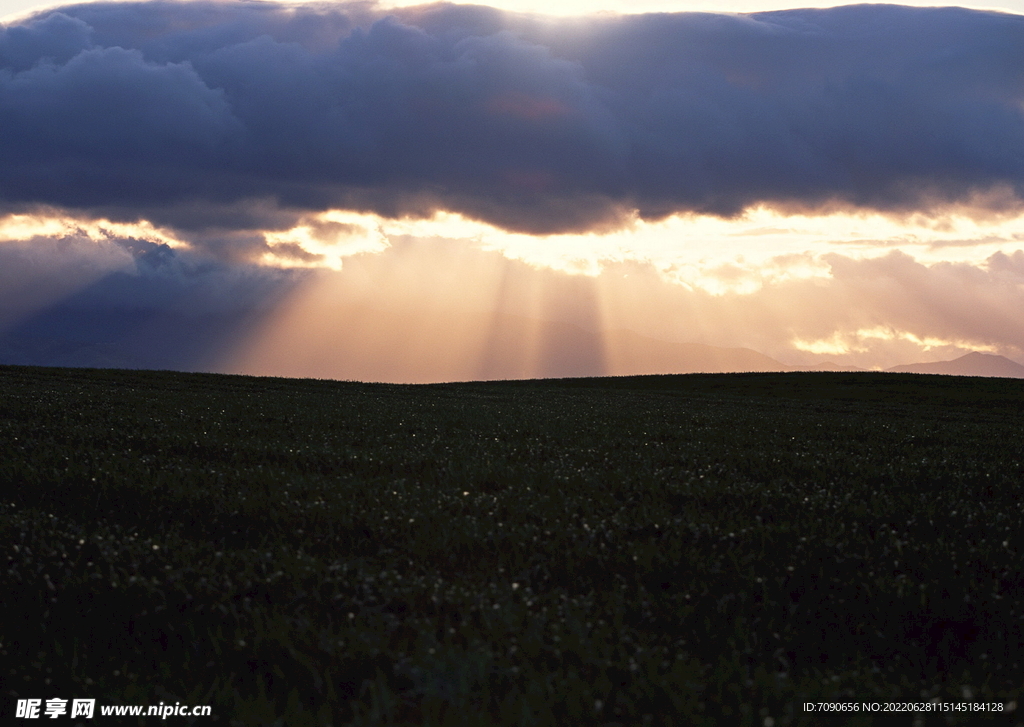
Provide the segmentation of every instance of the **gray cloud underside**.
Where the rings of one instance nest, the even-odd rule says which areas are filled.
[[[214,370],[220,354],[253,331],[308,274],[303,271],[213,261],[204,255],[175,251],[165,246],[132,239],[93,240],[73,234],[62,239],[44,238],[0,244],[0,363],[11,364],[201,370]]]
[[[0,28],[0,208],[12,210],[48,205],[125,219],[145,218],[196,236],[287,226],[305,212],[334,208],[361,209],[392,217],[448,209],[512,230],[540,233],[615,228],[634,210],[651,219],[684,210],[729,216],[758,203],[801,209],[849,206],[900,213],[969,202],[980,191],[1002,189],[997,206],[1016,208],[1024,188],[1024,17],[959,9],[864,6],[737,15],[674,14],[558,19],[509,14],[482,7],[436,5],[382,12],[369,3],[290,7],[266,3],[126,3],[69,6]]]

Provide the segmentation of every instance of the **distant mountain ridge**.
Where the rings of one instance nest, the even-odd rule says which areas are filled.
[[[909,373],[996,377],[1009,378],[1024,378],[1024,366],[1013,361],[1003,356],[978,352],[972,352],[953,360],[927,363],[919,363],[897,366],[887,369],[888,372],[901,373]]]
[[[764,354],[748,348],[719,347],[705,344],[673,342],[647,337],[628,330],[618,330],[607,333],[604,338],[604,345],[607,351],[606,367],[609,375],[632,375],[678,373],[712,373],[786,371],[792,368]]]
[[[617,331],[607,335],[606,344],[610,350],[619,354],[611,357],[608,375],[623,375],[653,373],[700,373],[774,371],[805,371],[862,372],[870,370],[828,361],[810,366],[789,366],[756,351],[745,348],[725,348],[693,343],[674,343],[650,338],[628,331]],[[885,370],[888,372],[1012,378],[1024,378],[1024,366],[1004,356],[972,351],[954,360],[900,365]]]

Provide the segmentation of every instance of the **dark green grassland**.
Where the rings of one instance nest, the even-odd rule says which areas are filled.
[[[913,714],[823,716],[803,712],[802,702],[969,701],[1005,704],[1021,698],[1023,672],[1024,381],[887,374],[751,374],[402,386],[167,373],[0,367],[0,539],[6,558],[1,584],[0,710],[11,716],[16,697],[93,697],[106,704],[210,703],[220,724],[665,725],[864,724],[915,724]],[[918,724],[1017,724],[1022,713],[934,712]]]

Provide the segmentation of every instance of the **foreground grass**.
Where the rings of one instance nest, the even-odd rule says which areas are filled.
[[[8,562],[0,572],[0,683],[8,716],[17,697],[94,697],[105,703],[210,703],[220,724],[605,725],[820,725],[823,715],[803,712],[803,702],[998,702],[1003,712],[831,716],[827,724],[1017,724],[1021,713],[1004,711],[1024,687],[1022,556],[1024,381],[881,374],[763,374],[491,383],[410,387],[200,375],[0,367],[0,537]]]

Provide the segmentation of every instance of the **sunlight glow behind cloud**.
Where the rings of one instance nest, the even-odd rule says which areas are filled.
[[[908,331],[898,331],[884,326],[867,329],[861,329],[848,333],[837,332],[827,339],[808,341],[794,339],[792,343],[797,350],[833,356],[844,356],[852,352],[861,353],[869,352],[874,341],[904,341],[912,343],[919,347],[924,353],[936,348],[999,353],[999,347],[966,340],[946,339],[929,336],[922,338]]]
[[[91,240],[97,241],[115,238],[143,240],[172,247],[182,247],[187,245],[165,230],[160,230],[145,220],[135,223],[114,222],[104,219],[95,220],[71,217],[55,212],[41,212],[33,214],[14,214],[0,217],[0,245],[5,241],[21,241],[36,238],[64,238],[74,236],[83,236]]]
[[[869,369],[974,350],[1024,357],[1024,97],[1019,84],[1024,18],[956,9],[871,6],[757,15],[535,16],[445,5],[396,8],[389,19],[379,5],[171,2],[81,4],[0,28],[0,284],[0,320],[23,352],[67,344],[118,361],[146,361],[146,346],[173,348],[195,329],[208,332],[175,366],[220,360],[237,371],[408,380],[669,370],[680,355],[710,358],[679,343],[751,348],[791,365],[810,365],[827,356]],[[754,368],[764,363],[752,351],[736,354]],[[568,4],[543,8],[551,14],[577,12]]]
[[[787,215],[765,208],[756,208],[733,220],[697,215],[674,216],[659,222],[636,220],[624,230],[602,234],[524,235],[510,232],[445,211],[426,219],[389,219],[373,214],[331,211],[309,218],[290,230],[263,233],[270,245],[294,245],[316,257],[309,260],[266,255],[265,264],[341,269],[347,256],[385,251],[394,239],[405,238],[457,240],[537,268],[546,268],[568,274],[596,276],[607,266],[620,263],[643,263],[657,269],[667,281],[714,294],[754,292],[763,285],[790,279],[828,277],[829,269],[820,256],[833,251],[860,258],[879,257],[899,248],[924,263],[949,262],[981,263],[996,252],[1014,252],[1024,238],[1024,218],[981,220],[964,215],[950,215],[941,220],[914,218],[899,221],[879,214]]]

